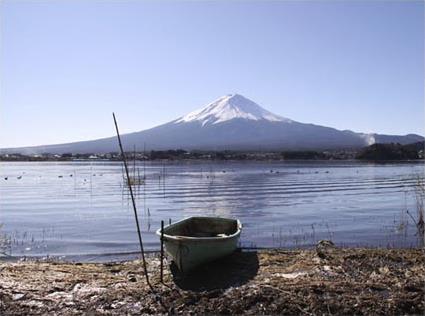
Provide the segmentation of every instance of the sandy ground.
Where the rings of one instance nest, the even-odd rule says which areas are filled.
[[[158,314],[269,314],[307,315],[378,314],[384,315],[424,314],[425,274],[425,261],[424,250],[414,249],[391,250],[383,249],[339,249],[325,243],[315,249],[292,251],[276,250],[239,252],[203,267],[183,278],[173,266],[166,265],[164,283],[159,282],[159,256],[149,256],[148,263],[153,291],[149,289],[144,277],[141,261],[103,264],[23,261],[15,263],[0,263],[0,315],[125,315]]]

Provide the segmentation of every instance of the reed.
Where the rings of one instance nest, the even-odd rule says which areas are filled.
[[[416,205],[417,217],[417,222],[416,222],[418,237],[420,241],[422,248],[425,244],[425,211],[424,207],[425,193],[425,180],[420,178],[419,177],[416,185],[415,188]]]
[[[0,224],[0,257],[2,256],[6,256],[10,255],[11,243],[11,239],[5,234],[1,231],[3,226],[3,224]]]
[[[425,195],[425,179],[418,176],[418,178],[414,187],[414,191],[416,202],[416,219],[407,209],[407,213],[410,217],[414,223],[416,227],[416,233],[418,240],[419,247],[425,247],[425,209],[424,205]]]

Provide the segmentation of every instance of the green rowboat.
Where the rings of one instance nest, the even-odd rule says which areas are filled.
[[[171,256],[181,272],[185,273],[194,268],[200,265],[230,254],[235,251],[241,231],[242,226],[239,220],[233,219],[213,217],[190,217],[177,222],[164,228],[163,240],[166,251]],[[161,237],[161,228],[156,233]]]

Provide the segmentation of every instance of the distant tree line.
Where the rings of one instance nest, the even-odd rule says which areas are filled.
[[[329,159],[331,155],[323,152],[313,151],[290,151],[286,152],[282,152],[281,154],[283,159],[294,160],[318,160]]]
[[[229,150],[219,151],[187,151],[182,149],[172,150],[154,150],[146,152],[127,152],[126,157],[130,160],[220,160],[249,160],[266,161],[271,160],[275,161],[288,160],[342,160],[353,159],[378,161],[393,160],[411,160],[424,158],[424,142],[419,142],[413,144],[405,145],[390,143],[392,144],[374,144],[359,150],[357,149],[347,149],[323,151],[305,150],[277,151],[266,152],[262,151],[233,151]],[[7,161],[59,161],[82,160],[121,160],[121,155],[117,152],[109,153],[88,153],[84,154],[76,153],[71,153],[55,154],[47,153],[31,155],[15,154],[0,154],[0,160]]]
[[[424,159],[424,150],[425,142],[418,142],[413,144],[403,145],[398,143],[382,144],[374,144],[363,149],[359,152],[356,158],[362,160],[372,160],[376,161],[383,160],[409,160]]]

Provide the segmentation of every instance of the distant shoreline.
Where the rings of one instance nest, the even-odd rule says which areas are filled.
[[[342,162],[374,163],[378,164],[409,163],[425,163],[425,159],[415,159],[393,160],[368,160],[356,159],[351,159],[252,159],[246,160],[230,159],[223,160],[203,159],[167,159],[145,160],[135,160],[141,162],[145,161],[150,163],[154,162],[161,163],[171,163],[175,162],[196,163],[209,163],[214,162],[218,163],[235,162],[244,162],[248,163],[253,162],[276,163],[281,162],[281,163],[288,162]],[[77,162],[123,162],[119,159],[42,159],[38,160],[32,159],[24,159],[20,160],[12,159],[0,159],[0,163],[5,162]]]
[[[342,159],[256,159],[251,159],[156,159],[136,160],[137,162],[162,163],[184,162],[185,163],[209,163],[213,162],[217,163],[234,162],[247,162],[245,163],[256,162],[273,163],[282,162],[280,163],[289,162],[336,162],[347,162],[370,163],[382,164],[397,163],[425,163],[425,159],[399,159],[393,160],[389,159],[383,160],[369,160],[352,158]],[[76,162],[74,163],[83,162],[122,162],[122,159],[4,159],[0,158],[0,163],[5,162]]]
[[[334,161],[350,161],[354,160],[359,161],[387,162],[396,161],[423,161],[425,156],[424,152],[425,142],[418,142],[411,144],[405,145],[390,143],[392,144],[376,144],[360,149],[307,150],[241,151],[226,150],[220,151],[187,151],[182,149],[141,152],[126,152],[126,156],[128,160],[145,161]],[[61,154],[51,153],[47,153],[26,155],[20,153],[0,154],[0,161],[121,161],[121,155],[117,152],[111,152],[107,153],[65,153]]]

